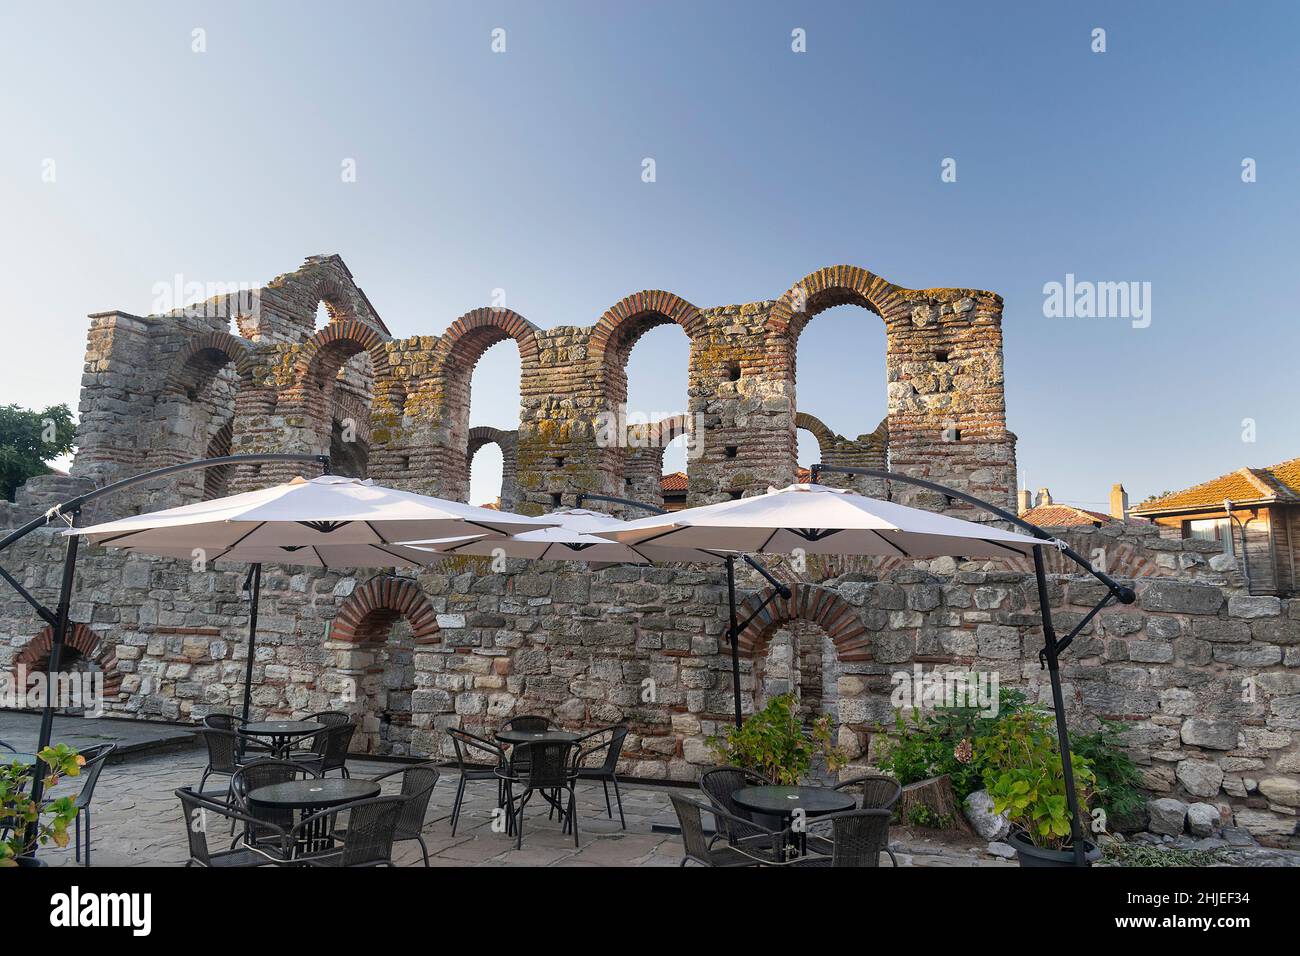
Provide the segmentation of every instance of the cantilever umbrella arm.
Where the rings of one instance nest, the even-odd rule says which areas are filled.
[[[1132,604],[1137,597],[1134,590],[1115,581],[1103,571],[1098,570],[1066,544],[1038,526],[968,493],[928,480],[878,469],[815,464],[811,468],[811,481],[817,483],[820,472],[870,477],[899,482],[931,490],[978,507],[1026,531],[1044,543],[1033,547],[1033,558],[1044,636],[1044,649],[1039,653],[1040,665],[1046,666],[1051,683],[1064,782],[1071,818],[1071,837],[1076,866],[1085,866],[1085,851],[1070,753],[1058,659],[1060,654],[1103,607],[1113,603]],[[1042,550],[1044,545],[1051,545],[1106,586],[1108,592],[1065,638],[1058,639],[1053,625]]]
[[[63,519],[73,527],[83,508],[91,502],[148,481],[178,473],[229,464],[281,462],[314,462],[321,465],[326,474],[329,470],[329,455],[269,453],[234,455],[200,459],[156,469],[129,477],[79,495],[59,504],[0,539],[0,552],[38,529]],[[0,567],[0,577],[20,595],[52,629],[51,647],[47,663],[47,675],[50,679],[58,671],[67,628],[80,536],[74,535],[68,539],[57,607],[52,611],[37,600],[9,573]],[[52,734],[53,694],[46,693],[37,748],[38,753],[49,745]],[[44,774],[33,774],[31,799],[38,804],[43,795]],[[29,843],[35,839],[35,822],[29,826],[26,836]],[[254,596],[254,622],[256,611],[256,596]],[[46,683],[52,689],[53,680]]]

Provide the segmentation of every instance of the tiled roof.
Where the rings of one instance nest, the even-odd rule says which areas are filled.
[[[660,481],[661,491],[666,493],[671,492],[686,492],[688,487],[688,482],[686,473],[679,471],[673,473],[662,475]]]
[[[1266,468],[1243,468],[1212,480],[1137,506],[1132,511],[1143,514],[1211,507],[1220,508],[1226,498],[1237,504],[1245,504],[1300,501],[1300,457]]]
[[[1041,527],[1076,527],[1115,523],[1118,520],[1109,515],[1059,503],[1032,508],[1021,514],[1021,518]]]
[[[805,484],[811,482],[811,469],[798,466],[796,474],[796,483]]]

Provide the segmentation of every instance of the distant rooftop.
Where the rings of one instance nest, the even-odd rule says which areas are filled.
[[[1133,509],[1134,513],[1147,515],[1221,507],[1226,498],[1240,506],[1300,502],[1300,458],[1296,458],[1265,468],[1243,468],[1195,486],[1140,504]]]

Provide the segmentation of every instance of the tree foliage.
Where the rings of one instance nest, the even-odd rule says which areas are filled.
[[[67,404],[52,405],[41,411],[24,409],[15,404],[6,406],[0,406],[0,494],[6,500],[13,500],[15,490],[31,477],[49,473],[50,469],[46,462],[71,451],[75,440],[76,427]]]

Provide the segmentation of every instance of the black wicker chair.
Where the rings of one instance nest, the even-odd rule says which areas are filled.
[[[467,782],[493,780],[497,785],[497,807],[503,806],[506,785],[497,771],[506,765],[505,753],[501,747],[486,739],[459,728],[448,728],[447,732],[452,741],[460,777],[451,815],[451,832],[454,837],[457,828]],[[485,755],[493,759],[491,764],[473,761],[471,757],[477,754]]]
[[[230,779],[243,765],[240,752],[241,739],[235,731],[204,727],[198,731],[208,750],[208,761],[195,792],[210,799],[213,795],[205,792],[204,787],[209,775],[223,775]],[[230,802],[231,793],[228,778],[225,794],[226,802]]]
[[[669,794],[681,828],[684,849],[684,856],[680,865],[685,867],[689,861],[711,867],[748,867],[765,865],[781,859],[781,833],[768,833],[769,843],[760,846],[756,841],[748,844],[716,846],[703,829],[702,812],[709,812],[714,818],[720,831],[728,823],[734,826],[742,824],[749,825],[749,821],[740,820],[715,807],[679,794]]]
[[[315,852],[297,852],[292,860],[294,864],[325,867],[392,866],[392,852],[399,820],[411,798],[399,795],[375,797],[345,804],[305,817],[289,832],[288,841],[291,846],[301,846],[303,835],[314,833],[322,821],[333,831],[333,821],[341,812],[348,815],[347,830],[341,832],[342,846]]]
[[[604,791],[608,816],[612,821],[612,810],[609,791],[609,782],[613,783],[620,816],[621,829],[626,829],[618,778],[616,773],[617,763],[629,728],[625,725],[612,725],[579,737],[575,742],[580,751],[577,758],[579,780],[601,781]],[[604,759],[599,767],[584,767],[584,761],[590,756],[597,754],[604,750]]]
[[[242,718],[234,715],[223,713],[213,713],[204,717],[202,723],[204,727],[212,729],[233,732],[239,735],[238,744],[241,763],[247,759],[271,755],[270,748],[260,741],[242,735],[241,730],[246,721]]]
[[[75,835],[75,859],[86,866],[90,866],[91,836],[90,806],[96,784],[110,754],[117,749],[117,744],[108,743],[90,747],[79,752],[85,761],[81,769],[80,778],[82,782],[81,789],[74,801],[76,815],[74,819]],[[82,848],[83,842],[82,830],[84,829],[84,861]]]
[[[862,798],[857,809],[891,809],[901,795],[902,787],[894,778],[883,774],[869,774],[841,782],[835,785],[834,790],[860,790]]]
[[[174,791],[181,802],[189,849],[189,858],[185,865],[213,868],[252,867],[281,863],[279,852],[272,856],[248,845],[225,850],[211,851],[207,837],[213,819],[230,819],[233,827],[241,822],[248,826],[257,826],[280,846],[287,846],[287,833],[267,823],[256,820],[225,804],[205,798],[187,787]],[[279,830],[278,835],[272,833]]]
[[[319,731],[314,734],[301,738],[302,742],[308,745],[305,750],[290,753],[288,759],[310,763],[324,755],[328,739],[326,731]],[[339,711],[324,711],[309,715],[303,720],[320,724],[326,729],[351,723],[353,718],[348,713]]]
[[[576,759],[579,753],[574,741],[565,740],[559,741],[551,740],[518,744],[515,749],[526,760],[526,770],[521,771],[517,764],[499,768],[497,772],[505,784],[505,804],[507,812],[507,832],[515,832],[517,849],[522,848],[523,811],[533,794],[539,792],[555,812],[559,812],[563,820],[563,832],[573,831],[575,848],[579,845],[577,819],[576,782],[578,778]],[[516,806],[515,787],[524,787]],[[567,792],[567,808],[561,794]]]
[[[231,778],[232,807],[259,824],[245,826],[243,841],[247,846],[274,848],[279,846],[278,832],[288,832],[294,825],[294,810],[259,806],[249,800],[249,794],[262,787],[308,777],[318,776],[315,769],[304,764],[268,758],[251,762],[243,766]],[[270,824],[268,832],[264,833],[260,824]]]
[[[773,831],[755,822],[750,811],[737,805],[731,795],[744,787],[773,785],[773,781],[762,774],[749,769],[732,766],[710,768],[702,774],[699,783],[700,788],[712,805],[723,812],[714,841],[721,838],[734,845],[753,839],[762,847],[767,844]]]
[[[327,727],[312,736],[312,751],[294,754],[292,759],[314,768],[319,776],[324,776],[331,770],[339,770],[345,779],[350,776],[346,765],[350,744],[357,726],[348,721]]]
[[[827,855],[805,857],[792,861],[790,865],[802,867],[878,867],[881,853],[886,853],[894,866],[898,865],[897,859],[889,846],[889,829],[892,811],[888,809],[859,809],[828,815],[817,819],[817,824],[831,824],[832,833]],[[814,844],[810,837],[809,846]],[[818,841],[819,845],[828,841]]]
[[[422,852],[424,866],[430,866],[427,846],[421,834],[432,793],[440,774],[433,763],[423,763],[387,772],[371,778],[376,783],[397,775],[401,776],[401,796],[408,798],[399,817],[394,841],[399,842],[413,840],[418,842]]]

